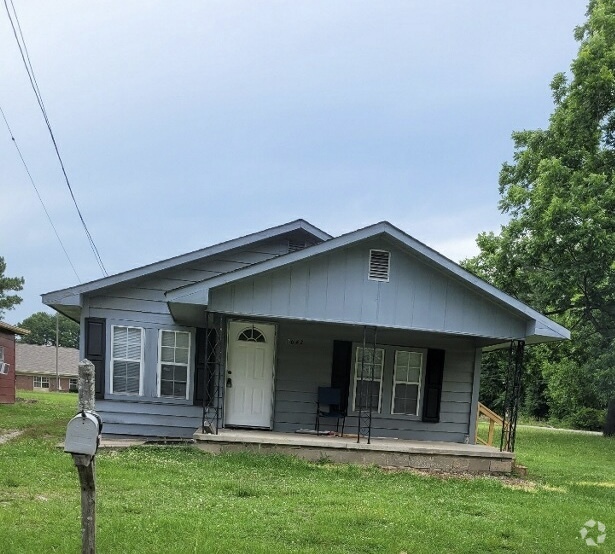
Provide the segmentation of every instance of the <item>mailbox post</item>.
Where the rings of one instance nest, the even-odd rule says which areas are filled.
[[[81,520],[82,544],[82,554],[95,554],[95,504],[96,500],[95,479],[95,455],[99,445],[102,428],[102,422],[99,416],[94,411],[94,365],[86,359],[79,363],[79,377],[78,384],[80,412],[69,421],[67,428],[64,451],[71,454],[77,468],[80,482],[82,515]]]

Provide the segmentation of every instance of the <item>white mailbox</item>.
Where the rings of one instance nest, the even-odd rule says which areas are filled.
[[[71,419],[68,424],[67,428],[64,451],[73,454],[78,454],[94,456],[98,448],[102,426],[102,422],[100,417],[97,413],[90,411],[83,411]]]

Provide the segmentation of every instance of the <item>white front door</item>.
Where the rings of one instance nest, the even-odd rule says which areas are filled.
[[[228,330],[228,343],[225,409],[225,426],[241,426],[265,428],[271,428],[273,408],[273,388],[275,337],[275,326],[271,324],[231,321]]]

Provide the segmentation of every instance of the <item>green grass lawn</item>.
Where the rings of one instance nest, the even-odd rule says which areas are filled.
[[[615,552],[615,441],[603,437],[521,428],[517,436],[518,460],[530,469],[527,479],[437,477],[405,472],[389,472],[372,467],[309,463],[285,456],[229,455],[211,456],[191,447],[136,447],[124,450],[102,451],[97,455],[97,544],[99,552],[239,552],[254,553],[288,552],[409,553],[470,552]],[[55,446],[63,438],[67,421],[75,412],[76,395],[45,393],[21,394],[32,402],[0,407],[0,431],[25,429],[23,436],[0,446],[0,552],[80,552],[80,512],[78,478],[70,456]],[[590,517],[608,525],[605,545],[592,549],[580,540],[579,530]]]

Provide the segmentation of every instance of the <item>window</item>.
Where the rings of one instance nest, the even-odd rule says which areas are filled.
[[[238,337],[238,341],[244,341],[264,343],[266,342],[265,336],[258,330],[253,327],[243,330]]]
[[[70,392],[74,392],[78,391],[78,379],[76,378],[70,378],[69,381],[69,390]]]
[[[138,327],[112,326],[111,381],[111,391],[115,394],[142,395],[141,375],[143,366],[143,329]]]
[[[367,348],[357,347],[355,359],[354,378],[354,392],[353,409],[357,412],[360,408],[366,409],[370,406],[372,411],[380,412],[382,389],[382,379],[384,364],[384,349],[380,348]]]
[[[390,267],[390,251],[372,249],[370,252],[369,266],[368,279],[378,281],[387,282],[389,281]]]
[[[0,375],[3,375],[8,374],[9,368],[9,364],[8,364],[4,362],[5,357],[5,351],[3,346],[0,346]]]
[[[420,398],[420,386],[423,364],[423,353],[415,351],[396,350],[393,379],[393,389],[391,413],[398,414],[418,415],[418,410]]]
[[[48,377],[37,376],[33,376],[33,388],[49,389],[50,387],[50,381]]]
[[[189,332],[160,330],[159,377],[159,396],[165,397],[188,399],[188,380],[190,353],[190,340],[191,336]]]

